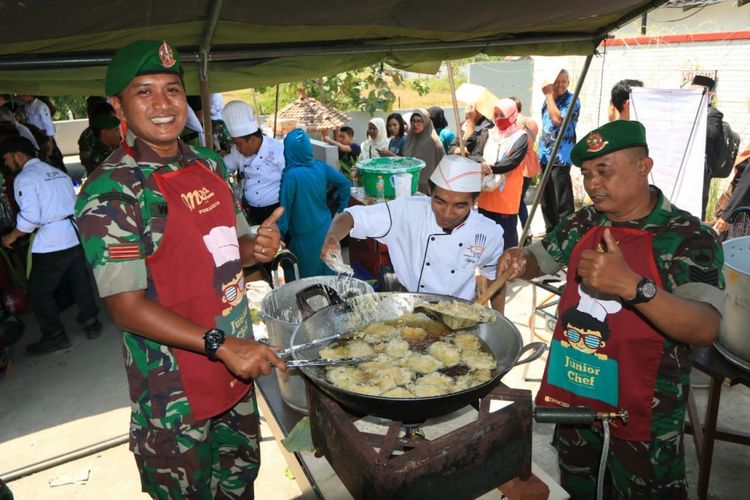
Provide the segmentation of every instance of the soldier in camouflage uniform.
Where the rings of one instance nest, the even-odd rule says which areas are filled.
[[[111,105],[103,98],[96,97],[96,98],[89,97],[87,100],[89,107],[87,112],[89,119],[89,126],[80,135],[78,141],[80,162],[84,167],[88,175],[100,164],[104,161],[114,148],[110,146],[103,144],[99,137],[99,134],[94,122],[102,120],[103,117],[115,118],[115,112]],[[99,126],[99,131],[103,128]]]
[[[281,241],[274,221],[283,213],[281,209],[266,220],[253,239],[248,224],[235,208],[221,162],[177,140],[186,120],[186,102],[178,55],[167,42],[139,41],[118,50],[107,71],[106,88],[115,108],[127,121],[129,129],[125,142],[86,180],[75,209],[82,241],[101,293],[115,322],[124,328],[123,349],[132,405],[130,444],[140,473],[143,490],[155,498],[250,498],[253,494],[253,482],[259,468],[258,416],[252,379],[269,372],[272,365],[285,369],[285,365],[269,347],[254,341],[241,266],[271,260]]]
[[[629,413],[629,422],[611,421],[612,436],[605,479],[605,498],[687,498],[683,444],[683,427],[689,384],[691,344],[710,344],[716,336],[723,307],[723,252],[715,234],[696,217],[671,205],[661,191],[647,182],[653,162],[648,156],[644,127],[636,121],[613,121],[591,132],[574,147],[571,158],[582,169],[585,189],[594,203],[563,219],[542,241],[522,250],[508,249],[499,260],[499,269],[515,268],[514,275],[528,279],[568,267],[566,285],[559,305],[560,317],[552,338],[549,358],[536,403],[540,406],[585,406],[608,413],[624,407]],[[575,498],[594,498],[603,444],[601,423],[593,426],[558,425],[553,442],[558,451],[562,485]],[[570,319],[577,315],[588,320]]]
[[[92,130],[96,140],[92,147],[86,168],[87,176],[91,175],[94,169],[104,162],[111,153],[119,146],[122,141],[122,135],[120,127],[120,120],[112,115],[99,115],[93,117],[90,121]]]

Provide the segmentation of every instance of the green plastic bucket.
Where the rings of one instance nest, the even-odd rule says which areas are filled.
[[[403,173],[408,173],[412,174],[411,194],[415,193],[418,187],[420,170],[425,167],[425,162],[420,159],[412,157],[380,157],[360,161],[356,165],[358,175],[361,177],[364,188],[366,194],[375,197],[377,196],[377,184],[378,176],[382,176],[384,181],[384,196],[390,198],[395,198],[395,189],[391,177],[396,174]]]

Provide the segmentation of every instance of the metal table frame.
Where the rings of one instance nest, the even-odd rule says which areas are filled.
[[[714,441],[718,440],[746,445],[750,445],[750,434],[736,431],[721,430],[717,429],[719,406],[722,388],[725,384],[730,386],[740,384],[750,387],[750,374],[728,362],[713,346],[706,346],[693,348],[693,366],[711,377],[706,412],[705,420],[702,424],[698,413],[692,388],[688,396],[688,413],[689,421],[686,425],[685,432],[693,434],[694,441],[699,463],[699,475],[697,487],[698,499],[703,500],[707,498],[710,478]]]

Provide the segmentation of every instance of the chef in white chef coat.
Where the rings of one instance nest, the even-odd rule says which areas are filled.
[[[327,235],[321,253],[323,260],[329,253],[340,251],[339,241],[348,234],[356,239],[373,238],[387,246],[395,274],[406,291],[443,294],[473,300],[476,294],[475,270],[492,282],[496,277],[496,261],[503,251],[502,227],[472,209],[480,192],[481,165],[467,158],[455,155],[447,155],[442,159],[430,178],[432,196],[404,197],[376,205],[349,207],[335,218]],[[502,311],[503,294],[498,294],[492,301],[493,308]]]
[[[285,167],[285,159],[283,149],[283,142],[271,137],[265,136],[261,130],[250,106],[244,102],[235,100],[225,105],[222,112],[223,118],[234,143],[229,154],[224,157],[224,162],[230,174],[240,169],[244,177],[242,182],[245,200],[249,207],[249,217],[252,225],[260,224],[279,206],[280,184],[283,171]]]

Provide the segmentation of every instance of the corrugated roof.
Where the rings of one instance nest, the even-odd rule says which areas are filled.
[[[351,119],[348,115],[335,109],[325,105],[311,97],[302,96],[279,111],[278,116],[279,120],[287,120],[304,124],[308,131],[337,128],[343,125]]]

